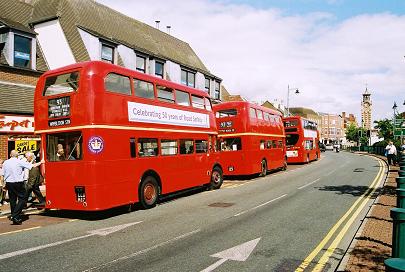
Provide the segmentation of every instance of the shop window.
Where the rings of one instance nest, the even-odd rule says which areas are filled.
[[[82,132],[66,132],[68,133],[51,134],[47,135],[46,146],[46,154],[47,160],[51,162],[63,161],[70,160],[68,161],[78,160],[82,159]]]

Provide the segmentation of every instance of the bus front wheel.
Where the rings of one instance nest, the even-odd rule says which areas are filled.
[[[267,172],[267,164],[265,160],[262,160],[261,165],[261,171],[259,176],[264,177],[262,176],[266,176]]]
[[[223,173],[221,169],[217,166],[215,167],[214,167],[211,174],[210,189],[219,189],[221,186],[223,182]]]
[[[139,195],[140,203],[143,208],[148,209],[155,207],[157,203],[159,194],[159,188],[158,183],[155,178],[156,177],[150,176],[148,176],[142,180],[139,190]]]

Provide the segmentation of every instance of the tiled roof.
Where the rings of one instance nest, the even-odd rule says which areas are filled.
[[[30,87],[28,86],[9,84],[0,81],[0,112],[3,113],[29,114],[33,114],[34,86]]]
[[[0,23],[1,23],[12,29],[14,29],[29,33],[33,34],[35,35],[36,33],[31,29],[29,27],[22,24],[18,22],[16,22],[7,18],[4,18],[0,17]]]
[[[299,107],[295,107],[297,108],[290,108],[289,110],[291,114],[309,118],[320,118],[320,115],[311,109],[307,108]]]
[[[0,9],[1,13],[0,18],[0,22],[6,25],[10,28],[35,35],[35,32],[30,28],[28,23],[31,17],[33,10],[33,6],[20,1],[14,0],[0,0]],[[39,48],[37,42],[37,71],[47,71],[48,69],[41,50]],[[3,54],[1,54],[0,60],[0,64],[7,65],[8,64]]]
[[[116,11],[94,1],[88,0],[34,0],[33,4],[35,8],[31,22],[40,22],[47,18],[58,17],[72,51],[77,62],[90,60],[88,54],[78,31],[78,27],[88,30],[93,33],[97,33],[101,36],[130,47],[158,58],[167,59],[196,70],[207,74],[211,74],[208,70],[189,45],[189,44],[146,24],[124,15]]]

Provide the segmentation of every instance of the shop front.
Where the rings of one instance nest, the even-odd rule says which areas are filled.
[[[0,117],[0,159],[8,159],[10,151],[14,149],[18,151],[19,154],[23,154],[29,151],[33,152],[37,155],[40,149],[40,135],[34,135],[34,117],[27,115],[6,115],[2,114]]]

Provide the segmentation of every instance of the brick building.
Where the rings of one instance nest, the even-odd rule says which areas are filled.
[[[46,71],[77,62],[92,60],[102,60],[178,83],[204,90],[215,100],[219,101],[221,97],[221,79],[211,73],[192,49],[189,44],[155,28],[124,15],[92,0],[27,0],[23,1],[13,0],[1,0],[0,5],[0,150],[0,158],[6,158],[10,150],[20,145],[25,148],[38,149],[38,137],[34,135],[33,112],[33,95],[36,82],[39,76]]]

